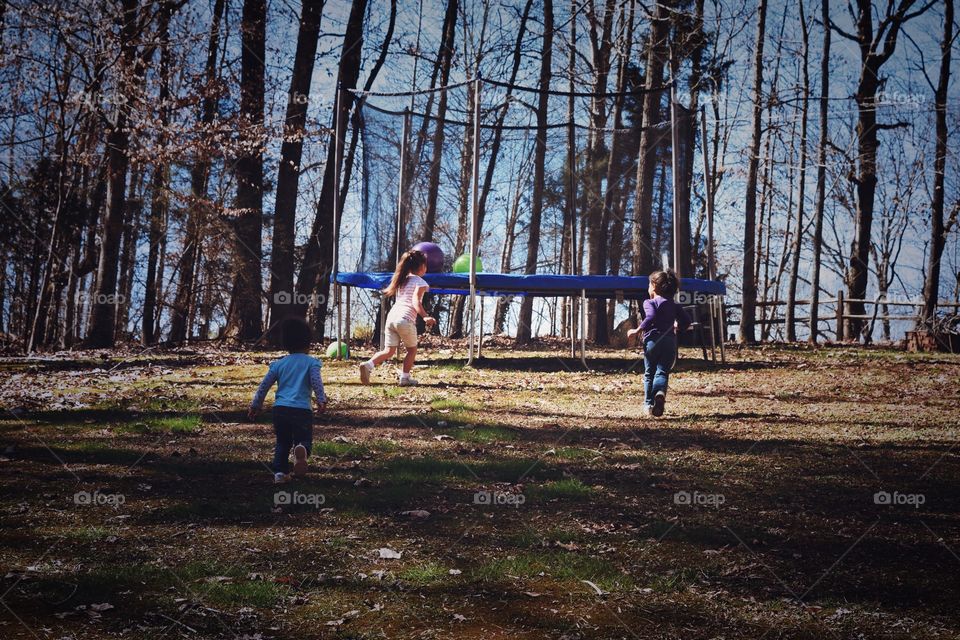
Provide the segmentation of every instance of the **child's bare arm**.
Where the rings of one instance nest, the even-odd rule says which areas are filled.
[[[429,287],[420,286],[416,289],[414,298],[415,300],[415,307],[418,314],[419,315],[424,318],[425,324],[431,326],[436,323],[436,320],[429,315],[422,303],[422,299]]]

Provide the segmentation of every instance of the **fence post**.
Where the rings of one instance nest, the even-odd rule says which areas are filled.
[[[845,341],[843,316],[844,314],[844,295],[842,290],[838,290],[836,300],[836,338],[838,342]]]

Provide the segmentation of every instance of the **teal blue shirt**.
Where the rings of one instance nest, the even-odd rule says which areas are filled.
[[[254,395],[252,403],[253,408],[260,409],[267,393],[274,383],[278,384],[273,405],[311,410],[311,390],[316,394],[318,402],[323,403],[327,401],[320,373],[321,362],[315,358],[303,353],[292,353],[270,364],[268,371]]]

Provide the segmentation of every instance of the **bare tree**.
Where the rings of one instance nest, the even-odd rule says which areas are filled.
[[[114,333],[117,309],[117,275],[125,209],[126,184],[129,162],[129,131],[127,127],[129,108],[125,102],[118,101],[107,139],[108,176],[106,199],[106,208],[92,304],[92,312],[87,342],[90,347],[112,347],[114,343]],[[121,95],[129,96],[133,84],[132,77],[137,49],[136,39],[138,27],[138,0],[121,0],[120,53],[117,74],[118,79],[117,86]]]
[[[208,192],[212,150],[203,144],[196,144],[195,157],[190,172],[190,195],[187,208],[183,245],[177,265],[178,280],[171,315],[169,340],[174,343],[184,343],[190,334],[197,288],[195,284],[202,240],[202,236],[211,207],[208,201]],[[220,27],[226,7],[226,0],[215,0],[208,35],[198,127],[202,136],[213,124],[216,116],[218,67],[218,53],[220,46]]]
[[[550,79],[552,74],[552,57],[554,22],[552,0],[544,0],[543,5],[544,26],[539,83],[540,91],[536,110],[537,128],[534,155],[534,181],[531,199],[531,207],[525,271],[529,275],[535,273],[540,249],[540,239],[543,205],[546,149],[547,145],[547,121],[549,98]],[[516,342],[522,344],[530,342],[532,335],[532,298],[526,295],[521,302]]]
[[[939,296],[939,283],[941,275],[941,262],[947,236],[957,222],[960,211],[960,200],[953,207],[948,221],[944,223],[945,193],[945,171],[948,148],[947,105],[948,90],[951,72],[951,55],[955,36],[954,31],[954,0],[944,0],[944,14],[943,19],[944,29],[941,44],[941,57],[938,81],[935,89],[926,73],[926,65],[921,65],[928,83],[934,89],[936,141],[935,148],[933,193],[931,203],[930,246],[923,292],[924,302],[922,318],[931,319],[935,314]],[[922,50],[918,49],[922,59]]]
[[[239,142],[240,152],[236,157],[234,171],[237,182],[236,205],[230,223],[234,235],[233,252],[233,289],[231,309],[228,319],[228,332],[235,333],[239,340],[249,341],[258,339],[262,332],[262,277],[263,173],[262,130],[264,119],[266,0],[244,0],[241,28],[242,50],[241,54],[240,115],[241,136]]]
[[[814,344],[818,343],[819,325],[819,298],[824,209],[826,196],[826,156],[829,133],[828,124],[829,94],[831,35],[829,11],[829,0],[821,0],[821,22],[823,26],[823,41],[821,55],[819,121],[819,134],[817,160],[816,195],[814,218],[814,229],[812,242],[811,281],[809,321],[809,343]]]
[[[656,259],[652,251],[652,217],[653,187],[658,161],[658,149],[662,143],[663,133],[655,127],[661,120],[663,72],[668,59],[668,42],[670,30],[670,13],[677,4],[672,0],[665,0],[657,3],[651,21],[650,34],[647,49],[642,116],[643,127],[638,154],[634,222],[632,231],[633,259],[632,269],[634,274],[647,274],[655,267]]]
[[[317,302],[313,311],[315,315],[314,322],[319,338],[323,337],[330,288],[329,275],[332,271],[333,246],[338,240],[339,229],[334,228],[333,210],[335,199],[339,194],[335,193],[336,177],[342,170],[344,142],[343,132],[349,116],[350,101],[346,99],[338,101],[333,114],[333,129],[342,133],[333,137],[328,146],[320,195],[316,205],[316,211],[297,282],[297,295],[307,297],[317,293]],[[341,92],[348,91],[357,87],[362,59],[363,22],[368,0],[353,0],[347,23],[338,67],[337,86]],[[306,305],[298,303],[291,307],[291,313],[306,314]]]
[[[807,152],[808,113],[810,89],[809,66],[809,37],[810,33],[804,8],[803,0],[799,1],[802,43],[801,55],[802,61],[802,77],[800,152],[799,182],[797,212],[793,236],[793,240],[785,315],[786,340],[792,342],[796,340],[795,314],[797,286],[803,241]]]
[[[763,104],[763,55],[767,6],[767,0],[759,0],[756,37],[754,50],[752,135],[749,152],[744,214],[744,249],[743,253],[741,317],[738,335],[739,342],[755,342],[755,329],[757,284],[754,270],[756,258],[756,231],[757,179],[762,130],[761,129]]]
[[[880,73],[882,67],[895,51],[900,31],[906,22],[926,11],[934,2],[930,2],[915,11],[909,11],[918,0],[889,1],[879,21],[875,26],[873,0],[855,0],[856,11],[851,5],[850,12],[856,27],[856,34],[849,33],[831,21],[831,26],[836,33],[856,44],[860,52],[860,74],[855,97],[858,110],[857,139],[858,149],[856,174],[850,174],[857,193],[854,237],[849,254],[849,262],[845,278],[847,291],[846,311],[849,315],[865,315],[864,300],[867,290],[868,268],[875,195],[877,183],[877,151],[879,144],[878,131],[907,126],[907,122],[877,123],[877,95],[886,82]],[[849,318],[846,322],[846,335],[859,336],[865,324],[861,318]]]
[[[280,332],[272,329],[280,326],[291,306],[294,281],[294,262],[296,207],[298,196],[304,133],[306,122],[308,103],[314,68],[324,0],[303,0],[287,104],[277,181],[271,258],[270,305],[270,327],[268,333],[272,343],[279,344]]]

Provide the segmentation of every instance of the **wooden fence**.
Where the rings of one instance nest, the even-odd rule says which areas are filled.
[[[834,337],[838,342],[850,337],[845,335],[845,320],[862,320],[870,322],[901,321],[918,322],[923,308],[923,302],[918,300],[910,301],[880,298],[872,299],[854,299],[846,298],[842,290],[837,292],[836,298],[818,299],[818,307],[829,307],[829,313],[818,313],[819,320],[829,323],[832,319],[834,326]],[[777,317],[776,312],[777,307],[788,305],[786,301],[777,300],[773,301],[757,301],[757,310],[773,308],[775,312],[767,318],[761,312],[756,319],[756,324],[761,326],[766,325],[785,324],[786,320],[783,316]],[[731,318],[729,312],[733,310],[740,311],[741,304],[723,304],[726,324],[739,324],[739,317]],[[853,314],[846,311],[847,305],[857,303],[873,307],[873,313]],[[937,309],[945,309],[957,312],[960,308],[960,301],[946,302],[940,301]],[[913,313],[890,313],[890,308],[905,307],[914,309]],[[794,302],[796,307],[810,306],[811,299],[799,299]],[[794,317],[794,324],[806,325],[809,321],[809,317]],[[884,308],[889,310],[885,313],[880,312]]]

